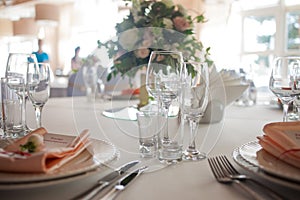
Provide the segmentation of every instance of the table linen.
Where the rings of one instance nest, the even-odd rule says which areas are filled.
[[[120,158],[110,163],[110,167],[116,167],[130,160],[136,159],[140,158],[138,151],[138,141],[134,134],[137,133],[137,127],[129,123],[137,123],[132,121],[116,120],[102,116],[103,110],[113,107],[119,107],[133,105],[139,103],[136,101],[96,101],[95,104],[88,104],[85,97],[78,97],[74,98],[51,98],[45,107],[43,122],[46,128],[51,132],[78,133],[83,129],[89,129],[92,137],[108,140],[112,141],[120,151]],[[211,172],[208,165],[207,160],[196,162],[183,162],[163,168],[157,163],[158,169],[154,170],[155,162],[152,162],[152,170],[145,173],[117,197],[117,200],[138,200],[142,199],[146,200],[159,199],[221,199],[251,199],[246,194],[240,191],[234,186],[220,184],[216,181]],[[225,154],[230,158],[234,149],[250,141],[255,140],[257,136],[263,135],[262,127],[268,123],[281,121],[281,110],[276,107],[272,107],[268,105],[258,105],[251,107],[239,107],[232,105],[226,107],[222,124],[208,124],[201,126],[204,129],[210,126],[219,126],[220,134],[216,134],[217,140],[208,155],[216,155]],[[71,199],[93,186],[97,180],[106,174],[100,173],[71,182],[67,183],[61,183],[47,187],[40,187],[32,189],[23,189],[13,192],[10,190],[0,190],[0,196],[4,199],[34,199]],[[263,179],[257,178],[265,184],[269,184],[272,188],[282,194],[289,199],[298,199],[300,192],[274,183]],[[34,113],[29,111],[29,123],[34,124]],[[236,165],[237,169],[242,173],[248,173]],[[200,134],[199,142],[202,139]]]

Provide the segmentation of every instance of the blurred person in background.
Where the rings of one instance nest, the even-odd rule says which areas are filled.
[[[38,39],[38,51],[32,53],[35,54],[38,62],[41,63],[49,62],[49,57],[47,53],[43,51],[42,46],[43,48],[43,41],[42,39]]]
[[[74,72],[76,72],[80,69],[82,62],[81,58],[79,56],[80,51],[80,47],[79,46],[75,48],[75,54],[73,58],[72,56],[71,63],[71,70]]]

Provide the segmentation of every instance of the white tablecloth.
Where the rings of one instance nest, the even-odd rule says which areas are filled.
[[[140,158],[138,154],[138,145],[136,123],[132,121],[116,120],[102,116],[101,112],[105,109],[136,104],[136,101],[116,101],[112,102],[108,101],[104,102],[88,103],[85,97],[77,97],[75,98],[53,98],[48,101],[44,108],[42,121],[47,130],[54,133],[75,134],[86,128],[90,129],[92,137],[113,142],[120,151],[120,158],[111,163],[112,167],[121,165],[127,161]],[[191,200],[196,199],[250,199],[248,195],[243,192],[237,187],[230,185],[219,184],[214,178],[208,165],[207,160],[196,162],[188,162],[184,161],[178,164],[150,172],[145,173],[137,179],[125,190],[116,199],[123,200],[181,199]],[[225,154],[231,159],[233,149],[245,143],[255,140],[257,135],[262,135],[262,127],[267,123],[282,120],[282,112],[280,109],[268,106],[258,105],[251,107],[238,107],[233,105],[226,108],[224,119],[222,123],[216,124],[209,126],[206,124],[201,125],[199,136],[201,140],[201,130],[205,131],[210,127],[212,141],[208,140],[209,144],[204,150],[209,150],[210,144],[217,142],[209,153],[210,156]],[[99,174],[69,183],[66,183],[36,188],[12,190],[0,190],[0,199],[64,199],[71,199],[91,187],[104,174]],[[285,196],[290,199],[296,199],[300,195],[299,191],[261,180]],[[34,125],[34,114],[30,104],[28,104],[28,122],[32,128]],[[240,168],[232,161],[239,171],[245,172]]]

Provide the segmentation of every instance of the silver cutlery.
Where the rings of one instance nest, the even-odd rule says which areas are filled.
[[[149,168],[146,166],[144,166],[126,175],[116,183],[112,189],[101,198],[101,200],[111,200],[115,199],[117,195],[127,187],[129,183],[130,183],[134,180],[143,172]]]
[[[260,187],[264,189],[265,192],[268,192],[269,196],[270,194],[274,200],[283,200],[284,198],[282,197],[270,188],[256,180],[251,178],[251,177],[239,173],[230,162],[227,158],[226,156],[222,155],[217,157],[219,158],[219,159],[222,163],[226,171],[226,175],[233,179],[235,179],[241,181],[250,181]]]
[[[90,189],[74,199],[78,200],[76,199],[85,200],[91,199],[95,196],[105,188],[112,183],[118,178],[126,172],[132,167],[141,162],[138,160],[133,160],[135,161],[131,161],[123,165],[117,169],[100,179],[95,186],[94,186]]]
[[[230,184],[235,183],[237,184],[245,191],[255,199],[258,200],[262,200],[266,199],[262,196],[255,190],[243,182],[240,181],[236,179],[233,179],[228,176],[226,176],[225,170],[223,165],[222,162],[220,162],[218,158],[208,158],[208,162],[213,174],[218,182],[224,184]]]

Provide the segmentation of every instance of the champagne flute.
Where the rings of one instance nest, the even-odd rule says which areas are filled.
[[[180,85],[180,79],[183,61],[183,57],[181,52],[169,51],[152,51],[150,57],[148,64],[146,75],[146,88],[150,95],[154,97],[157,102],[159,103],[162,110],[162,114],[165,119],[165,124],[162,131],[163,133],[162,143],[169,143],[170,141],[168,134],[168,116],[169,108],[173,100],[177,98],[179,93]]]
[[[41,119],[42,115],[42,110],[45,104],[48,100],[50,95],[50,65],[47,63],[42,63],[34,64],[36,63],[32,63],[28,65],[27,80],[27,88],[28,96],[32,103],[35,110],[36,119],[37,125],[37,127],[42,127]]]
[[[187,148],[183,153],[183,160],[192,160],[196,161],[206,158],[206,155],[197,150],[195,141],[198,130],[198,125],[202,117],[203,117],[208,104],[209,92],[209,80],[208,67],[207,63],[203,62],[185,62],[184,73],[183,96],[184,100],[183,101],[183,113],[186,119],[188,120],[190,128],[190,140],[189,144]]]
[[[292,103],[295,97],[300,94],[300,68],[300,57],[287,56],[285,57],[277,57],[274,61],[272,68],[272,72],[270,77],[269,86],[270,90],[278,97],[283,105],[283,120],[284,122],[288,121],[288,108],[290,103]]]
[[[24,79],[24,83],[26,86],[27,82],[27,71],[29,63],[37,63],[37,60],[35,55],[34,54],[26,53],[9,53],[9,55],[7,61],[6,69],[5,73],[5,77],[17,77],[22,78]],[[26,118],[26,103],[28,98],[27,91],[27,87],[24,87],[25,92],[19,93],[24,95],[24,103],[21,105],[23,106],[22,111],[22,118],[24,126],[26,132],[29,132],[30,130],[27,125]]]

